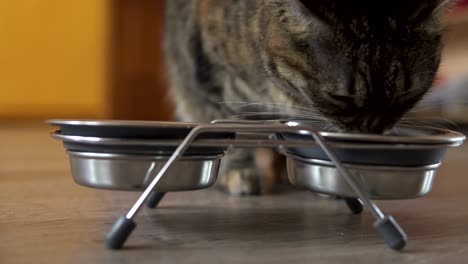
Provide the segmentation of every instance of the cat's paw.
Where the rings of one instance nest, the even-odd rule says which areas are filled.
[[[260,181],[260,176],[258,171],[254,168],[245,168],[243,169],[236,169],[231,170],[224,174],[220,175],[219,180],[219,186],[221,190],[232,195],[258,195],[262,193]]]

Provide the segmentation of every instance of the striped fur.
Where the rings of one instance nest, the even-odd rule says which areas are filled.
[[[247,112],[258,111],[276,112],[303,117],[309,109],[310,115],[323,117],[338,130],[377,133],[390,128],[410,109],[417,103],[430,87],[440,62],[441,40],[442,31],[438,20],[443,0],[385,0],[381,1],[363,0],[311,0],[168,0],[166,13],[165,54],[171,82],[171,96],[177,107],[177,115],[180,120],[205,122],[215,119],[226,118]],[[235,102],[243,102],[247,107],[241,107]]]

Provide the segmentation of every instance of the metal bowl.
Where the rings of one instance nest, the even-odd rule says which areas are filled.
[[[348,133],[324,131],[328,124],[323,121],[311,120],[297,120],[293,121],[289,120],[280,122],[288,127],[306,126],[314,128],[322,132],[319,133],[330,142],[366,143],[395,144],[421,144],[438,145],[438,144],[459,146],[465,139],[465,135],[446,129],[442,129],[430,127],[408,126],[397,126],[389,132],[382,134]],[[284,135],[289,135],[289,140],[308,139],[312,140],[310,133],[306,131],[300,131],[296,132],[283,132],[277,134]]]
[[[89,137],[109,138],[130,139],[183,139],[192,129],[201,123],[172,122],[150,121],[115,120],[68,120],[54,119],[46,121],[51,125],[58,126],[60,129],[60,134],[65,135]],[[232,138],[235,133],[217,132],[210,132],[202,135],[198,138],[221,139]]]
[[[188,131],[193,128],[193,124],[153,123],[145,125],[138,123],[91,123],[59,121],[54,121],[50,123],[72,130],[63,135],[63,130],[51,134],[54,138],[62,140],[70,156],[72,175],[77,183],[90,187],[117,190],[143,190],[167,161]],[[461,145],[466,137],[458,133],[446,130],[434,129],[400,129],[400,135],[372,135],[320,132],[320,134],[334,151],[339,160],[347,167],[359,183],[370,195],[372,199],[408,199],[422,196],[428,193],[431,189],[436,170],[442,161],[447,148]],[[262,147],[263,144],[278,147],[287,157],[288,176],[294,185],[314,191],[344,197],[356,197],[345,179],[340,175],[318,145],[310,144],[314,142],[310,133],[306,131],[309,127],[320,130],[316,123],[290,121],[284,124],[271,126],[259,124],[253,131],[268,131],[285,140],[257,139],[256,135],[246,135],[251,141],[242,141],[242,137],[231,138],[225,133],[218,133],[214,124],[210,129],[210,137],[199,141],[195,141],[167,172],[156,187],[156,191],[167,192],[202,189],[212,186],[216,180],[220,162],[225,150],[230,146]],[[115,134],[109,134],[113,128],[132,131],[132,136],[120,138]],[[240,126],[233,126],[233,131],[248,131]],[[86,135],[88,128],[94,131],[95,136]],[[152,138],[137,137],[141,132]],[[300,126],[293,133],[290,126]],[[170,138],[170,133],[178,134],[177,138]],[[101,126],[107,130],[101,131]],[[231,136],[237,135],[232,131]],[[290,125],[288,129],[282,128]]]
[[[448,130],[428,128],[418,128],[401,126],[396,128],[397,133],[382,135],[323,132],[320,134],[330,143],[334,146],[335,153],[340,160],[344,163],[366,165],[408,167],[418,167],[436,164],[441,162],[445,155],[447,148],[461,145],[465,139],[465,136],[459,133]],[[318,145],[315,147],[289,147],[286,151],[294,155],[310,159],[325,160],[329,160],[327,156]],[[291,132],[277,133],[278,138],[290,141],[307,140],[313,140],[312,136],[306,131]],[[294,126],[303,125],[315,127],[318,129],[323,125],[319,123],[310,123],[307,121],[291,121],[286,123],[287,126]]]
[[[54,138],[63,141],[64,146],[67,150],[77,152],[85,152],[113,154],[135,155],[158,156],[166,156],[172,154],[181,142],[181,140],[167,140],[163,139],[158,140],[146,139],[130,139],[108,138],[90,137],[63,135],[60,131],[50,134]],[[200,156],[214,156],[224,154],[228,147],[224,146],[190,146],[183,155]]]
[[[72,175],[76,183],[84,186],[101,189],[137,191],[144,190],[168,159],[168,156],[125,155],[117,154],[96,153],[67,151],[69,155]],[[163,192],[196,190],[210,187],[215,183],[219,169],[219,165],[223,155],[217,155],[215,156],[184,156],[176,162],[167,172],[157,185],[156,191]]]
[[[193,128],[201,124],[198,123],[172,122],[146,121],[101,120],[65,120],[55,119],[46,121],[53,126],[57,126],[61,129],[52,134],[53,137],[63,141],[66,149],[77,152],[111,153],[133,155],[170,155],[178,146],[171,143],[183,140]],[[190,147],[185,153],[189,155],[216,155],[223,154],[227,148],[214,146],[215,147]],[[199,136],[198,139],[230,139],[235,137],[235,133],[227,132],[208,132]]]
[[[373,199],[409,199],[423,196],[430,192],[432,187],[437,168],[441,165],[437,163],[431,165],[415,167],[410,167],[363,165],[344,164],[344,165],[370,196]],[[336,196],[353,198],[357,195],[350,187],[345,179],[341,176],[332,163],[328,161],[304,158],[290,154],[286,154],[287,160],[287,171],[290,182],[297,187],[317,192]]]

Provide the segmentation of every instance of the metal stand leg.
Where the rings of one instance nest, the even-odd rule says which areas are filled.
[[[346,198],[344,199],[347,205],[354,215],[355,214],[360,214],[363,210],[363,204],[359,199],[355,198]]]
[[[320,134],[316,132],[311,132],[315,140],[334,164],[336,168],[345,179],[350,186],[364,205],[372,214],[376,219],[373,226],[385,241],[389,247],[395,250],[400,250],[405,247],[407,240],[407,236],[403,230],[398,224],[392,216],[385,215],[376,204],[371,201],[366,192],[362,192],[361,188],[354,178],[342,164]]]
[[[159,203],[163,198],[166,194],[165,192],[152,192],[150,196],[148,198],[147,203],[147,207],[153,209],[157,207]]]
[[[122,216],[115,222],[111,229],[108,233],[106,239],[106,243],[109,249],[120,249],[124,244],[128,237],[136,227],[136,223],[131,219],[127,218],[126,216]]]
[[[134,219],[145,202],[152,193],[160,180],[175,161],[181,157],[190,144],[202,130],[202,127],[197,127],[191,130],[191,131],[174,152],[169,159],[157,174],[127,214],[119,218],[113,225],[106,238],[106,244],[111,249],[118,249],[122,248],[131,233],[136,226]]]
[[[246,132],[251,132],[258,131],[260,126],[244,125],[220,125],[216,126],[210,125],[201,125],[192,129],[191,131],[174,152],[166,163],[157,174],[127,214],[118,219],[108,234],[107,239],[107,244],[110,249],[120,249],[124,244],[126,240],[136,226],[134,219],[145,202],[153,192],[160,179],[161,179],[170,167],[185,151],[196,137],[202,132],[210,131],[223,132],[241,131]],[[353,176],[345,168],[321,135],[317,131],[306,128],[295,128],[291,127],[287,128],[270,127],[266,126],[261,128],[260,130],[264,132],[278,132],[278,130],[287,130],[291,131],[299,129],[303,129],[310,132],[316,142],[322,149],[334,164],[336,168],[345,179],[355,193],[363,204],[372,214],[376,219],[374,226],[378,232],[392,249],[399,250],[403,249],[406,244],[407,236],[395,220],[390,216],[386,215],[380,210],[376,204],[371,201],[366,192],[362,191],[360,186],[355,180]],[[258,146],[262,145],[260,141],[256,143]],[[353,206],[352,210],[358,208]],[[279,145],[272,144],[276,147]],[[249,146],[253,146],[251,142]]]

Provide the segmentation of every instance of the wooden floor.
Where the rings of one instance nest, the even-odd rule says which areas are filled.
[[[468,263],[468,147],[451,150],[437,177],[434,188],[429,196],[414,200],[377,202],[384,210],[392,214],[406,231],[410,239],[407,249],[402,253],[393,252],[386,247],[372,228],[373,219],[367,211],[359,216],[350,214],[343,202],[318,197],[309,192],[289,191],[271,196],[243,198],[226,196],[214,190],[169,194],[157,210],[144,209],[138,217],[138,227],[128,241],[125,249],[121,251],[110,251],[105,248],[103,238],[114,220],[125,212],[137,197],[136,193],[115,192],[90,189],[78,186],[72,181],[69,171],[67,158],[60,143],[49,138],[50,128],[34,125],[0,124],[0,263],[321,263]]]

